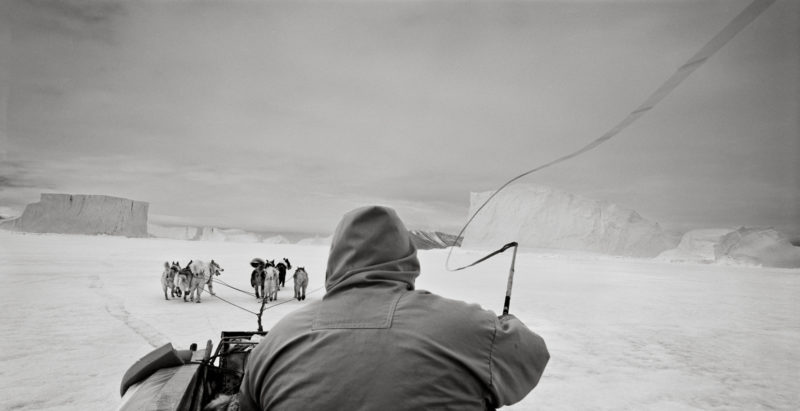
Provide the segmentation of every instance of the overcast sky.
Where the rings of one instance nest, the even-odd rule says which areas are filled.
[[[521,1],[362,1],[334,2],[17,0],[3,3],[0,24],[0,156],[0,211],[17,214],[43,192],[110,195],[150,202],[150,222],[244,228],[250,230],[330,233],[343,212],[364,204],[395,206],[409,227],[457,232],[468,216],[469,192],[494,190],[509,178],[584,146],[620,121],[748,4],[750,0],[601,1],[559,2]],[[627,206],[671,229],[769,225],[789,233],[800,233],[800,1],[778,0],[653,110],[614,139],[587,154],[523,179]]]

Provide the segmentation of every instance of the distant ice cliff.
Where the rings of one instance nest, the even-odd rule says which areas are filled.
[[[772,228],[748,228],[742,227],[737,229],[713,229],[693,230],[686,233],[677,248],[663,252],[658,256],[659,260],[673,262],[730,263],[782,268],[800,268],[800,247],[793,246],[787,236]]]
[[[147,237],[148,203],[122,198],[99,195],[52,194],[43,193],[39,202],[27,205],[22,215],[15,219],[1,222],[1,228],[17,231],[40,233],[89,234],[99,234],[132,237]]]

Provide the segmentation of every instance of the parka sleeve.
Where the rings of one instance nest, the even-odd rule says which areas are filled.
[[[532,331],[513,315],[506,315],[495,319],[495,332],[490,360],[490,367],[491,389],[495,407],[513,404],[523,399],[537,384],[549,359],[549,353],[543,339]]]
[[[258,411],[260,407],[254,397],[256,393],[251,386],[249,375],[245,375],[240,386],[239,397],[239,410],[244,411]]]

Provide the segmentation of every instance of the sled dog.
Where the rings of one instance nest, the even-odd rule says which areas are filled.
[[[199,260],[191,262],[187,267],[190,269],[192,275],[190,285],[190,299],[195,301],[197,303],[201,303],[201,294],[207,284],[210,295],[215,295],[213,288],[213,276],[219,276],[223,270],[213,259],[208,263]]]
[[[170,294],[173,298],[177,297],[181,297],[181,292],[180,288],[176,287],[175,279],[180,269],[179,263],[175,262],[170,263],[165,261],[164,266],[164,270],[162,274],[161,281],[162,287],[164,294],[165,299],[169,300],[167,290],[169,290]]]
[[[305,295],[308,282],[308,275],[304,268],[305,267],[298,267],[295,272],[293,276],[294,282],[294,297],[299,301],[305,300]]]
[[[264,287],[263,292],[265,293],[264,296],[268,301],[273,301],[277,300],[278,286],[278,271],[274,265],[268,265],[264,270]]]

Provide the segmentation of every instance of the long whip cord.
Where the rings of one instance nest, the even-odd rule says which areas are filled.
[[[491,194],[475,211],[461,229],[455,241],[455,245],[463,240],[463,234],[481,210],[499,193],[510,184],[530,174],[578,156],[592,150],[614,137],[652,109],[688,77],[693,72],[702,65],[745,27],[754,20],[776,0],[755,0],[732,20],[694,55],[686,63],[681,66],[642,103],[632,111],[621,121],[605,133],[577,150],[511,178]],[[511,242],[486,256],[470,264],[456,268],[450,268],[450,261],[454,247],[450,247],[445,263],[445,267],[449,272],[458,271],[478,264],[510,248],[514,249],[508,280],[503,310],[503,315],[507,315],[509,311],[517,249],[517,242]]]
[[[691,74],[734,37],[739,32],[756,18],[776,0],[756,0],[743,10],[684,64],[680,67],[642,103],[632,111],[621,121],[604,134],[577,150],[511,178],[491,194],[475,211],[461,229],[455,242],[463,241],[463,234],[476,217],[493,198],[510,184],[528,175],[578,156],[592,150],[617,135],[646,113],[650,111]],[[491,254],[473,263],[457,268],[450,268],[450,261],[452,253],[454,247],[450,247],[444,267],[449,271],[458,271],[475,265],[510,248],[509,243]],[[516,255],[516,247],[514,249]]]

